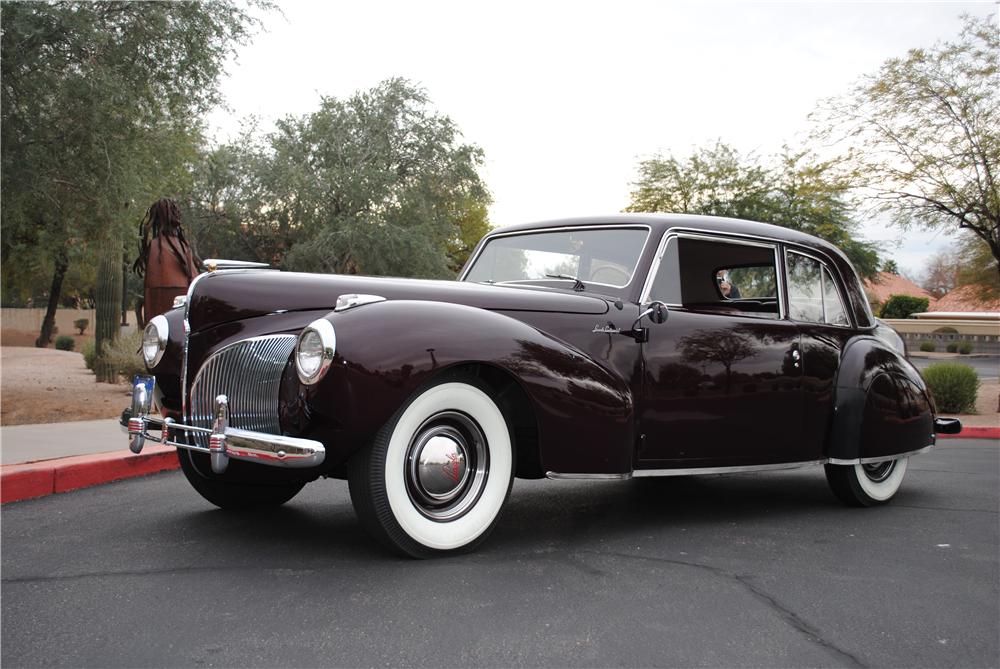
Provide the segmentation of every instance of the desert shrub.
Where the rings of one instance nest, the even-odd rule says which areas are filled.
[[[973,368],[963,364],[946,362],[933,364],[927,367],[922,374],[933,397],[939,412],[948,413],[967,413],[974,412],[978,389],[980,384],[978,377]]]
[[[956,342],[949,342],[946,346],[946,351],[950,353],[956,353],[958,350],[958,343]]]
[[[60,335],[55,342],[55,347],[57,350],[68,351],[72,351],[75,346],[75,341],[71,336],[65,335]]]
[[[956,328],[948,326],[938,328],[933,331],[934,333],[947,334],[958,334],[958,330]]]
[[[914,313],[918,313],[926,311],[929,305],[929,299],[916,297],[907,295],[892,295],[885,303],[879,315],[880,318],[893,319],[903,319],[908,318]]]
[[[89,319],[83,318],[74,320],[73,325],[78,330],[80,335],[83,335],[86,329],[89,324]]]
[[[137,331],[125,335],[121,335],[105,348],[103,357],[105,361],[122,376],[130,380],[137,374],[146,374],[147,372],[139,351],[141,346],[142,332]]]
[[[971,353],[973,348],[972,344],[967,341],[961,341],[958,345],[957,349],[960,354],[966,355]]]
[[[96,343],[92,340],[84,342],[81,352],[84,358],[85,365],[89,370],[93,371],[96,358]]]
[[[933,352],[936,350],[936,346],[935,342],[931,341],[923,341],[920,345],[920,350],[924,352]]]

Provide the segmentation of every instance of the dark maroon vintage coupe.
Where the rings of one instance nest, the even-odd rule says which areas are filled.
[[[834,494],[849,505],[867,506],[888,501],[900,487],[909,457],[933,447],[937,433],[960,430],[957,420],[935,419],[933,400],[895,332],[873,318],[855,271],[841,252],[817,238],[770,225],[720,218],[673,215],[623,215],[537,223],[498,229],[482,239],[457,282],[285,273],[231,261],[209,261],[177,308],[152,320],[144,332],[143,355],[152,376],[136,378],[131,407],[122,416],[136,453],[147,439],[177,446],[182,471],[199,494],[222,508],[272,507],[290,500],[307,483],[321,477],[346,478],[359,520],[376,538],[409,555],[424,557],[471,549],[486,538],[505,505],[514,477],[606,479],[736,472],[822,465]]]

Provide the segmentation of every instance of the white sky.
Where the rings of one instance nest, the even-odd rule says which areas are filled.
[[[997,2],[796,3],[646,2],[448,2],[367,0],[363,2],[280,1],[284,17],[273,13],[265,18],[267,31],[240,51],[221,87],[231,110],[214,114],[210,122],[222,142],[235,133],[243,117],[259,116],[265,129],[277,118],[314,112],[321,95],[344,97],[393,76],[403,76],[425,87],[436,109],[455,120],[467,140],[485,150],[483,176],[495,199],[490,214],[494,226],[564,216],[612,213],[625,208],[638,161],[659,151],[687,155],[692,149],[722,140],[745,152],[768,155],[803,136],[816,100],[845,91],[859,75],[876,70],[885,59],[958,35],[962,13],[997,15]],[[944,234],[903,233],[874,223],[865,227],[866,238],[887,241],[887,251],[907,274],[919,274],[928,256],[950,243]]]

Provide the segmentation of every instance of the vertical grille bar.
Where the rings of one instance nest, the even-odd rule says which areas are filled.
[[[208,358],[195,377],[191,387],[191,423],[198,427],[210,428],[212,424],[214,398],[220,394],[228,395],[230,402],[230,423],[232,427],[280,435],[278,399],[281,376],[298,339],[293,335],[272,335],[247,339],[224,347]],[[208,437],[200,433],[196,438],[198,445],[207,446]]]

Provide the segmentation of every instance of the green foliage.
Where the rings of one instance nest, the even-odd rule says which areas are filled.
[[[949,326],[937,328],[933,331],[936,334],[958,334],[958,330],[956,328]]]
[[[200,116],[219,100],[217,83],[227,56],[255,30],[259,21],[233,0],[206,2],[5,2],[0,5],[0,67],[2,155],[0,166],[0,223],[4,232],[0,245],[3,292],[27,293],[52,283],[52,301],[57,301],[64,275],[72,276],[67,267],[95,267],[96,246],[107,237],[132,230],[145,204],[166,193],[180,190],[188,180],[188,167],[201,140]]]
[[[900,225],[916,224],[929,228],[949,226],[968,230],[985,243],[994,259],[1000,261],[1000,187],[995,179],[1000,167],[1000,38],[995,13],[978,18],[966,16],[964,28],[957,41],[939,44],[929,49],[911,49],[904,57],[887,60],[876,73],[863,77],[849,94],[825,101],[816,115],[819,141],[837,140],[846,151],[841,158],[854,186],[865,189],[882,209],[893,214]],[[1000,265],[993,263],[994,277],[1000,276]]]
[[[78,331],[80,335],[83,335],[86,329],[89,324],[89,319],[82,318],[80,319],[75,319],[73,325]]]
[[[75,346],[75,341],[72,336],[66,335],[60,335],[55,342],[55,347],[57,350],[68,351],[72,351]]]
[[[136,331],[124,336],[120,336],[105,346],[102,358],[99,362],[106,364],[116,374],[127,379],[131,379],[137,374],[146,374],[147,370],[139,352],[141,346],[142,332]],[[99,364],[94,365],[99,368]]]
[[[188,226],[203,256],[236,254],[296,270],[434,277],[453,277],[489,225],[486,216],[490,197],[477,171],[482,161],[482,150],[462,142],[459,130],[449,118],[434,111],[425,92],[404,79],[391,79],[345,100],[325,96],[316,112],[279,121],[275,132],[260,139],[251,125],[236,142],[210,152],[186,200]]]
[[[895,260],[891,259],[887,259],[882,262],[881,271],[889,273],[895,275],[899,275],[899,269],[897,264]]]
[[[96,360],[96,344],[94,340],[88,340],[83,345],[81,352],[84,358],[85,366],[90,370],[94,372]]]
[[[949,342],[946,346],[946,352],[950,353],[954,353],[958,352],[959,346],[957,342]]]
[[[956,254],[958,262],[955,268],[955,282],[958,286],[969,285],[975,285],[980,292],[980,297],[985,301],[997,299],[1000,295],[1000,269],[998,269],[998,259],[991,253],[989,245],[980,238],[972,235],[965,235],[959,243]]]
[[[923,341],[920,345],[920,350],[924,352],[933,352],[936,350],[936,346],[935,342],[931,341]]]
[[[752,155],[743,156],[733,148],[719,142],[710,149],[700,149],[684,159],[659,155],[639,163],[639,180],[635,183],[627,211],[691,213],[734,217],[775,224],[817,236],[831,242],[845,253],[862,276],[873,277],[878,272],[879,262],[876,245],[854,239],[858,223],[852,218],[847,200],[848,184],[834,175],[831,166],[805,151],[795,152],[785,146],[783,152],[765,162]]]
[[[925,312],[929,305],[929,299],[905,295],[891,295],[889,299],[885,302],[879,315],[880,318],[893,319],[902,319],[909,318],[914,313],[918,313]]]
[[[922,375],[933,397],[938,411],[944,413],[974,413],[977,394],[980,383],[977,375],[973,368],[963,364],[955,363],[937,363],[929,366],[923,371]]]
[[[958,345],[957,349],[960,354],[965,355],[972,353],[973,347],[971,343],[967,341],[961,341]]]

